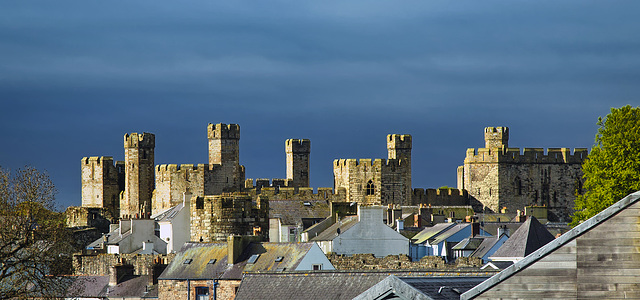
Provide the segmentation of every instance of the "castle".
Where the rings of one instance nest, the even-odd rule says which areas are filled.
[[[485,148],[475,149],[471,148],[467,150],[463,166],[458,167],[457,189],[468,191],[472,204],[476,199],[484,208],[497,212],[504,208],[513,211],[521,209],[526,206],[542,206],[548,208],[549,220],[560,221],[568,221],[573,211],[575,195],[582,192],[582,171],[581,166],[588,154],[588,150],[584,148],[577,148],[572,152],[567,148],[549,148],[546,152],[541,148],[524,148],[522,154],[519,148],[509,148],[508,144],[509,136],[509,127],[487,127],[484,132],[485,142]]]
[[[318,188],[316,193],[309,185],[311,142],[307,139],[289,139],[285,141],[286,165],[286,179],[245,179],[245,168],[239,161],[240,126],[236,124],[209,124],[207,128],[208,146],[208,164],[172,164],[154,165],[155,136],[150,133],[131,133],[124,136],[125,162],[114,162],[112,157],[83,157],[82,162],[82,209],[77,209],[71,223],[88,225],[96,214],[112,221],[130,218],[146,218],[180,204],[186,199],[192,207],[192,223],[201,227],[193,237],[209,240],[219,239],[215,232],[203,233],[214,219],[245,220],[247,224],[231,223],[244,229],[237,232],[229,229],[224,232],[239,234],[243,233],[266,232],[264,218],[268,218],[268,200],[319,200],[376,205],[407,206],[423,205],[446,206],[473,205],[477,212],[497,212],[504,208],[514,211],[528,205],[547,206],[552,220],[566,221],[572,212],[575,193],[582,188],[581,164],[587,156],[587,149],[575,149],[573,155],[568,148],[550,148],[545,155],[543,148],[525,148],[522,154],[518,148],[508,148],[509,131],[507,127],[485,127],[485,148],[467,150],[463,166],[458,167],[458,189],[421,189],[412,187],[411,167],[412,136],[391,133],[386,140],[388,152],[388,159],[337,159],[333,162],[334,188]],[[228,215],[220,216],[226,205]],[[199,212],[211,219],[205,221]]]

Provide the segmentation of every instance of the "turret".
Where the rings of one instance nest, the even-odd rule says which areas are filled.
[[[236,124],[210,124],[208,126],[209,154],[209,165],[222,165],[228,163],[239,164],[239,150],[240,126]]]
[[[498,148],[503,149],[508,148],[509,132],[509,127],[485,127],[485,148]]]
[[[287,139],[285,142],[286,159],[287,173],[287,179],[292,180],[291,186],[296,187],[309,187],[310,155],[310,140],[306,139]]]
[[[388,159],[400,159],[407,160],[411,160],[412,139],[411,135],[389,134],[387,137]]]

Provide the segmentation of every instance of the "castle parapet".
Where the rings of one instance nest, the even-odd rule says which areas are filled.
[[[414,205],[424,204],[433,205],[443,205],[447,206],[464,205],[469,205],[469,196],[467,190],[451,189],[427,189],[417,188],[413,190],[412,201]]]
[[[225,124],[221,123],[215,124],[209,123],[207,128],[208,132],[208,139],[233,139],[240,140],[240,126],[237,124]]]
[[[139,147],[144,148],[155,148],[155,134],[145,132],[141,134],[137,133],[125,134],[124,137],[124,148],[137,148]]]
[[[309,139],[287,139],[285,142],[286,151],[288,152],[297,153],[310,153],[311,144]]]
[[[190,164],[162,164],[160,165],[156,165],[155,170],[156,174],[156,178],[160,180],[165,180],[169,179],[171,175],[181,174],[186,177],[191,174],[205,174],[205,172],[209,170],[209,164],[196,164],[198,165]]]
[[[575,148],[572,155],[570,148],[550,148],[546,149],[542,148],[507,148],[503,149],[495,148],[491,149],[487,148],[468,148],[465,159],[465,163],[483,162],[481,163],[492,162],[519,163],[541,163],[545,164],[564,163],[581,163],[588,157],[588,150],[585,148]]]

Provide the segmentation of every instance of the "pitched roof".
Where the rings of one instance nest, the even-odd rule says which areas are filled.
[[[575,227],[561,236],[555,239],[504,270],[488,279],[461,295],[460,300],[472,299],[484,292],[525,269],[529,266],[546,257],[558,249],[573,241],[580,236],[606,221],[631,205],[637,203],[640,199],[640,190],[627,196],[586,221]]]
[[[340,229],[340,233],[343,233],[354,226],[354,225],[358,223],[358,215],[352,216],[347,216],[343,218],[339,221],[330,226],[315,237],[310,241],[326,241],[333,240],[338,234],[338,229]]]
[[[534,217],[532,216],[525,221],[510,237],[491,257],[491,259],[498,258],[522,258],[530,254],[556,238]]]
[[[351,299],[388,276],[388,274],[382,273],[342,272],[316,272],[301,273],[303,272],[275,274],[277,273],[249,273],[245,274],[240,285],[235,299],[239,300],[260,299],[303,299],[307,300],[322,299]]]
[[[241,254],[237,263],[229,265],[228,258],[227,243],[186,243],[180,251],[160,276],[158,280],[185,279],[241,279],[244,271],[277,271],[294,270],[314,244],[312,243],[250,243]],[[248,261],[254,254],[257,259],[252,262]]]
[[[492,237],[487,237],[483,239],[481,243],[477,246],[476,250],[469,256],[473,257],[477,257],[481,258],[485,256],[491,249],[500,239],[500,237],[496,236],[490,236]]]
[[[184,206],[184,202],[179,204],[166,210],[155,215],[151,216],[151,218],[156,220],[158,222],[164,222],[171,221],[176,215]]]
[[[426,228],[414,236],[412,239],[416,244],[421,244],[428,240],[429,239],[443,232],[451,227],[452,227],[456,224],[454,223],[438,223],[440,224],[435,224],[434,226]]]
[[[269,200],[269,218],[277,218],[281,219],[282,224],[289,225],[297,225],[302,224],[302,219],[322,219],[327,218],[330,214],[330,207],[326,200],[309,200],[305,201],[297,200]]]
[[[434,237],[434,241],[429,243],[434,245],[438,244],[444,241],[450,237],[467,228],[471,226],[471,223],[459,223],[449,228],[445,231]]]
[[[478,236],[474,237],[469,237],[464,239],[455,245],[454,245],[452,249],[455,250],[475,250],[487,239],[493,238],[494,237],[486,236]]]
[[[426,300],[459,299],[460,295],[486,279],[486,277],[398,277],[391,275],[386,278],[359,295],[353,299],[383,299],[391,298],[395,296],[401,299],[422,299]]]

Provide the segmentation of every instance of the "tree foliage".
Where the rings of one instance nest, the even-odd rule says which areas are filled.
[[[575,226],[600,212],[624,197],[633,192],[640,190],[640,107],[632,107],[628,105],[620,108],[613,108],[604,120],[600,117],[597,123],[599,127],[595,140],[595,144],[583,166],[584,193],[577,196],[575,203],[576,212],[573,216],[571,225]]]
[[[68,274],[71,270],[71,255],[73,250],[69,233],[65,226],[64,214],[55,211],[55,187],[47,174],[30,167],[26,167],[12,174],[7,170],[0,168],[0,241],[0,299],[19,298],[53,295],[61,295],[66,288],[61,280],[53,280],[52,275]]]

